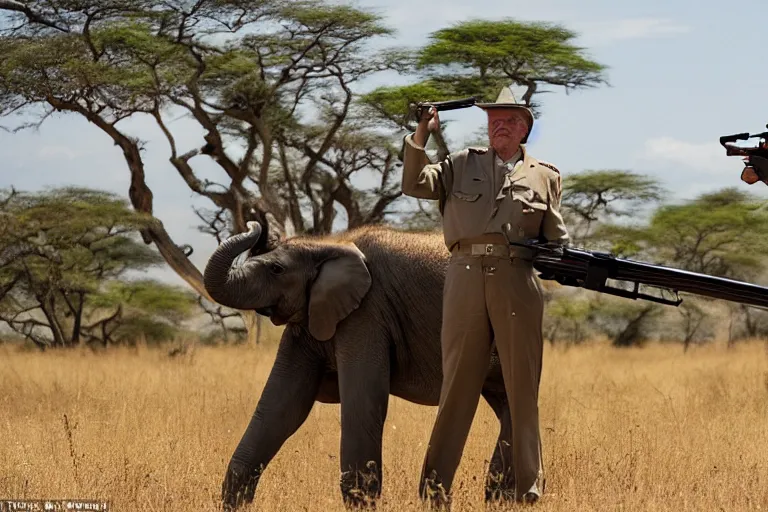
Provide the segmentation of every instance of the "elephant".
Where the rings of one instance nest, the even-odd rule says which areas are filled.
[[[234,510],[252,502],[261,475],[283,444],[306,420],[315,402],[340,404],[341,427],[340,460],[340,491],[346,507],[374,505],[382,490],[382,438],[390,394],[424,406],[438,406],[442,381],[441,332],[443,283],[451,257],[439,232],[410,232],[382,226],[367,226],[329,235],[304,235],[268,242],[268,223],[251,221],[247,230],[223,241],[211,255],[204,271],[204,285],[213,300],[232,309],[252,310],[284,328],[271,371],[252,417],[229,461],[221,488],[223,510]],[[482,395],[500,421],[500,432],[486,476],[485,500],[511,499],[514,494],[514,474],[511,467],[511,422],[500,363],[494,347]],[[248,251],[243,263],[233,266],[234,259]]]

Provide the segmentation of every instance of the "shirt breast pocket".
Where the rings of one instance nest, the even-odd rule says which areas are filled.
[[[527,186],[523,183],[517,183],[512,185],[510,193],[514,208],[517,213],[518,223],[524,237],[527,238],[536,238],[539,234],[545,213],[550,208],[545,198],[532,188]]]
[[[487,185],[487,179],[478,173],[466,172],[454,184],[452,195],[460,200],[470,202],[475,202],[485,193]]]

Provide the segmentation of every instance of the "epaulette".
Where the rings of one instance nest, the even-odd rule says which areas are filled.
[[[484,154],[488,152],[490,148],[486,147],[473,146],[467,148],[469,152],[474,153],[480,154]]]
[[[553,164],[549,162],[538,160],[538,163],[550,169],[559,174],[560,174],[560,172],[558,168]]]

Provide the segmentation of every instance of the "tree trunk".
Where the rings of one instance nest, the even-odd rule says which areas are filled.
[[[641,336],[641,328],[643,322],[654,309],[653,306],[647,306],[639,312],[639,314],[632,320],[628,324],[613,340],[613,346],[618,347],[629,347],[635,345]]]
[[[78,304],[74,314],[74,321],[73,323],[71,340],[73,345],[80,345],[82,340],[81,334],[82,324],[82,319],[84,307],[84,292],[78,292]]]
[[[697,333],[703,321],[703,316],[694,317],[698,311],[685,309],[681,311],[685,321],[684,352],[687,352]]]
[[[68,345],[67,341],[64,335],[55,313],[55,303],[52,295],[48,295],[50,296],[38,297],[41,309],[45,316],[52,334],[53,340],[53,346],[58,347],[64,347]]]
[[[66,102],[51,96],[47,98],[49,104],[55,108],[79,113],[102,130],[114,140],[115,144],[123,150],[123,154],[131,175],[129,190],[129,198],[135,210],[153,217],[153,223],[148,227],[140,231],[145,243],[154,242],[158,250],[169,266],[199,294],[214,303],[205,289],[201,272],[195,267],[181,248],[175,244],[165,229],[161,221],[153,216],[153,195],[151,189],[146,185],[144,165],[138,143],[118,130],[114,125],[109,123],[98,115],[87,110],[79,104]]]
[[[204,286],[202,273],[187,257],[181,249],[172,240],[160,221],[158,220],[147,233],[168,265],[198,293],[207,300],[213,303],[217,303],[210,296]]]
[[[187,254],[173,241],[160,220],[153,216],[153,195],[145,180],[145,171],[140,148],[137,141],[126,135],[99,115],[85,109],[82,105],[61,100],[51,95],[45,99],[55,108],[79,113],[107,134],[122,149],[124,158],[130,172],[131,177],[128,195],[135,210],[151,216],[153,223],[140,231],[145,243],[154,243],[163,258],[171,268],[201,296],[212,303],[218,303],[211,298],[205,287],[202,273],[189,259]],[[202,110],[192,112],[209,132],[205,142],[212,144],[217,161],[232,177],[240,171],[224,154],[217,127],[208,120]],[[261,322],[255,318],[256,314],[251,311],[243,315],[248,333],[248,342],[259,343],[261,332]],[[261,194],[269,205],[274,207],[278,202],[269,188],[263,178],[260,183]],[[239,226],[240,230],[245,229],[242,205],[229,205],[235,208],[234,214],[235,226]],[[266,175],[271,154],[271,144],[268,144],[262,164],[262,175]],[[331,232],[332,216],[330,216],[327,232]],[[103,336],[109,337],[104,329]],[[329,207],[332,213],[333,205]]]

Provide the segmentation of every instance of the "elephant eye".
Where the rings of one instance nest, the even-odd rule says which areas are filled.
[[[274,262],[270,264],[270,272],[276,275],[280,275],[284,273],[285,269],[281,264],[277,262]]]

